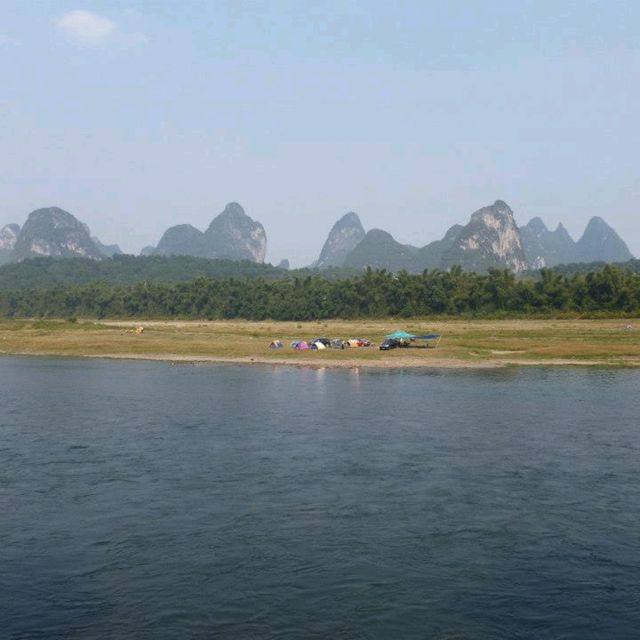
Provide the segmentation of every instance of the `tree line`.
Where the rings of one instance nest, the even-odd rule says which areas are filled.
[[[186,282],[199,277],[220,278],[263,278],[269,280],[309,276],[319,272],[310,268],[289,270],[266,263],[201,258],[192,256],[135,256],[121,254],[102,260],[77,257],[69,258],[35,257],[16,263],[11,263],[0,266],[0,289],[36,289],[98,281],[103,281],[113,284],[134,284],[140,282]],[[322,275],[329,279],[345,278],[356,274],[360,270],[334,267],[322,271]]]
[[[415,275],[403,271],[395,274],[382,270],[369,269],[357,276],[333,280],[318,275],[294,276],[285,279],[253,278],[196,278],[188,282],[166,283],[141,282],[129,285],[94,282],[59,286],[43,289],[0,290],[0,316],[7,317],[97,318],[134,317],[182,318],[189,319],[308,320],[338,318],[412,317],[434,315],[557,315],[566,313],[631,315],[640,312],[640,274],[613,266],[608,266],[597,272],[568,275],[542,268],[537,279],[519,279],[507,270],[492,270],[485,274],[470,273],[455,267],[448,271],[434,270]]]

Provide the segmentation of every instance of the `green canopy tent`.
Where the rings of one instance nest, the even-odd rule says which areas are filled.
[[[401,330],[398,330],[394,332],[385,336],[385,338],[390,339],[406,340],[415,338],[416,336],[405,331]]]
[[[398,330],[385,336],[387,340],[393,339],[403,341],[411,341],[413,342],[417,340],[424,341],[427,348],[436,348],[441,338],[440,334],[417,335],[411,334],[403,330]]]

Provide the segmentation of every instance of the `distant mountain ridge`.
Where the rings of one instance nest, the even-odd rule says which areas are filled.
[[[530,268],[541,268],[547,266],[553,266],[569,259],[575,254],[575,243],[561,222],[554,231],[550,231],[539,217],[535,217],[520,229],[524,249],[528,259]]]
[[[415,247],[399,243],[387,232],[380,229],[373,229],[368,231],[363,239],[346,257],[342,265],[335,265],[360,268],[370,266],[374,268],[384,268],[391,271],[398,271],[403,269],[413,271],[414,258],[419,250]]]
[[[333,261],[334,266],[383,268],[392,271],[404,270],[415,273],[428,269],[448,269],[457,264],[467,271],[484,272],[491,268],[508,269],[516,273],[573,262],[626,262],[633,257],[626,244],[602,218],[595,217],[590,220],[581,239],[575,243],[561,223],[555,231],[550,231],[539,217],[534,218],[522,227],[518,227],[512,210],[504,201],[499,200],[474,212],[466,225],[453,225],[443,238],[420,248],[399,243],[388,233],[379,229],[370,230],[342,261]],[[316,264],[323,267],[319,259]]]
[[[590,220],[582,236],[576,244],[576,262],[592,262],[597,255],[597,260],[607,262],[623,262],[634,258],[627,245],[613,229],[600,217],[594,216]]]
[[[99,259],[104,256],[91,237],[88,228],[71,214],[57,207],[49,207],[33,211],[29,216],[17,236],[12,255],[12,260],[17,261],[36,256],[69,257],[78,256]]]
[[[511,209],[502,200],[473,213],[467,226],[455,225],[448,230],[444,237],[421,248],[399,243],[388,233],[377,229],[368,232],[365,237],[345,258],[344,266],[363,268],[369,266],[396,271],[404,269],[409,272],[419,272],[425,269],[447,269],[457,264],[467,271],[485,271],[490,268],[507,268],[519,273],[528,269],[528,262],[522,246],[522,240]]]
[[[0,229],[0,264],[19,262],[27,258],[40,257],[53,257],[57,258],[80,257],[99,259],[122,253],[118,245],[105,245],[96,236],[91,236],[89,227],[67,211],[56,207],[46,207],[31,212],[22,228],[17,224],[8,224]]]
[[[345,268],[358,270],[369,266],[393,271],[406,270],[414,273],[429,269],[449,269],[457,264],[467,271],[484,272],[492,268],[508,269],[516,273],[564,264],[579,263],[625,263],[633,258],[625,242],[601,217],[592,217],[578,241],[574,241],[561,223],[551,232],[538,216],[520,228],[516,223],[513,211],[504,201],[499,200],[472,213],[467,225],[457,224],[449,228],[443,238],[420,247],[400,243],[389,233],[381,229],[365,230],[357,214],[349,211],[333,225],[319,255],[311,267],[326,270]],[[141,251],[141,255],[184,256],[264,263],[268,239],[262,224],[248,216],[238,203],[230,202],[211,222],[204,232],[189,224],[174,225],[165,231],[156,247],[148,246]],[[33,210],[23,226],[8,224],[0,229],[0,264],[19,261],[33,257],[84,257],[98,260],[122,253],[118,245],[106,245],[90,233],[90,229],[71,214],[56,206]]]
[[[444,269],[459,264],[464,270],[480,272],[493,268],[507,268],[517,273],[527,270],[528,262],[522,246],[522,240],[512,210],[504,201],[498,200],[492,205],[484,207],[473,213],[469,223],[458,232],[450,247],[443,252],[441,264]]]
[[[0,265],[11,261],[13,252],[20,229],[19,225],[15,224],[8,224],[0,229]]]
[[[56,207],[47,207],[31,212],[22,228],[15,224],[8,224],[0,229],[0,264],[19,262],[27,258],[40,257],[68,258],[83,257],[98,260],[123,253],[117,245],[106,245],[90,233],[89,227],[67,211]],[[188,224],[179,225],[169,228],[163,235],[157,247],[145,247],[142,252],[147,255],[181,255],[223,260],[250,261],[263,264],[266,253],[266,234],[262,224],[250,218],[238,203],[229,203],[222,212],[212,220],[207,230],[203,232]]]
[[[228,204],[220,214],[214,218],[204,233],[190,224],[175,225],[166,230],[155,249],[150,252],[154,255],[187,255],[212,259],[248,260],[259,263],[263,263],[266,256],[267,238],[263,225],[249,217],[238,203],[233,202]],[[150,251],[149,247],[144,250]]]
[[[601,218],[596,216],[589,221],[581,238],[576,243],[561,223],[557,227],[555,231],[550,231],[541,219],[536,217],[529,221],[521,230],[525,251],[528,257],[530,268],[551,267],[562,264],[599,262],[620,263],[631,260],[633,256],[625,243],[613,229]]]
[[[327,239],[324,244],[317,262],[316,266],[321,269],[333,266],[339,266],[344,263],[345,259],[350,253],[365,237],[365,231],[357,214],[353,212],[348,212],[337,221],[332,228]]]
[[[181,224],[170,227],[166,230],[155,248],[147,248],[146,253],[149,255],[190,255],[196,257],[204,257],[205,252],[204,243],[204,233],[190,224]]]
[[[114,244],[108,245],[103,244],[96,236],[91,236],[92,240],[99,250],[102,255],[106,257],[111,257],[115,255],[119,255],[123,253],[118,244]]]

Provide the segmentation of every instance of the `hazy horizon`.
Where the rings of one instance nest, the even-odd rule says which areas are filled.
[[[325,235],[322,239],[317,252],[314,256],[309,259],[298,264],[291,264],[292,268],[311,266],[311,265],[318,257],[323,244],[327,237],[333,226],[342,216],[338,216],[340,217],[333,221],[327,229],[327,233]],[[285,258],[288,260],[291,260],[285,256],[279,259],[274,258],[269,255],[270,253],[269,248],[270,240],[269,229],[265,227],[265,230],[267,238],[267,255],[264,262],[271,263],[277,265],[281,260]],[[105,244],[118,244],[122,250],[123,249],[124,253],[129,254],[138,255],[143,247],[138,248],[140,249],[129,251],[124,251],[123,246],[126,246],[124,242],[119,242],[117,239],[107,242],[102,238],[98,236],[97,238]],[[569,229],[567,230],[574,241],[578,241],[582,235],[585,229],[583,227],[577,234],[572,233]],[[523,226],[529,222],[529,220],[518,220],[516,215],[514,215],[516,222],[519,227]],[[366,225],[366,221],[362,220],[358,213],[361,222],[364,228],[367,232],[372,229],[378,227],[371,227]],[[546,220],[542,220],[551,231],[556,229],[557,225],[549,225]],[[459,224],[465,225],[469,221],[470,213],[467,219],[461,221],[457,223],[455,222],[450,225]],[[413,245],[417,247],[421,247],[432,241],[430,240],[426,243]],[[92,228],[88,225],[90,229],[92,237],[97,235]],[[186,220],[181,222],[177,222],[176,224],[192,224]],[[21,228],[26,220],[21,221],[23,222],[11,221],[19,224]],[[155,246],[159,243],[160,237],[155,242],[149,243]],[[205,231],[209,223],[200,228],[201,231]],[[394,235],[392,229],[386,229],[382,229]],[[4,223],[0,220],[0,228],[6,224],[10,223]],[[75,217],[84,223],[87,222],[76,216]],[[493,204],[494,203],[486,203],[483,207]],[[48,205],[52,207],[56,207],[58,205]],[[263,221],[258,220],[254,218],[258,223]],[[564,224],[561,220],[558,224]],[[397,220],[396,220],[395,223],[402,222]],[[588,220],[585,224],[585,228],[588,223]],[[441,238],[440,237],[433,239],[437,240]],[[622,238],[625,242],[626,242],[626,238]],[[37,207],[40,208],[49,208],[47,207]],[[398,237],[394,236],[397,241]],[[444,231],[442,235],[444,237]],[[238,203],[241,205],[243,203]],[[72,213],[73,216],[73,212],[68,212]]]
[[[592,215],[602,216],[621,236],[635,255],[640,255],[640,184],[636,156],[640,135],[636,112],[640,90],[631,80],[640,68],[640,4],[631,2],[531,3],[404,2],[392,7],[380,2],[274,2],[238,3],[92,1],[83,4],[55,1],[30,4],[9,0],[0,8],[0,67],[4,81],[0,90],[1,181],[0,224],[23,223],[32,209],[58,205],[89,225],[95,236],[132,254],[157,241],[167,227],[187,222],[203,230],[230,200],[240,202],[248,215],[264,224],[268,237],[267,262],[289,259],[294,267],[314,261],[333,223],[348,211],[357,211],[365,228],[384,228],[400,241],[421,246],[441,237],[452,224],[465,224],[472,212],[501,198],[511,205],[519,225],[538,215],[552,229],[561,221],[577,240]]]

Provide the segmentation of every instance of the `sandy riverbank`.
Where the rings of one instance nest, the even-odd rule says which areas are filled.
[[[352,368],[491,368],[509,366],[599,366],[640,367],[640,320],[447,320],[392,321],[381,320],[309,322],[305,323],[228,321],[210,322],[154,321],[80,321],[76,322],[21,320],[0,322],[0,355],[32,355],[142,359],[198,363],[229,363]],[[376,347],[314,352],[298,352],[288,347],[292,339],[320,337],[365,337],[379,344],[385,334],[398,328],[418,333],[439,332],[444,336],[437,349],[399,349],[383,353]],[[281,350],[268,350],[271,339],[281,339],[287,346]],[[144,326],[145,332],[139,336],[133,329],[138,325]]]

